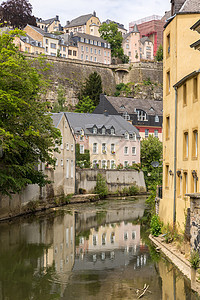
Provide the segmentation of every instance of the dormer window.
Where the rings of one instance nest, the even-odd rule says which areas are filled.
[[[97,134],[97,128],[95,127],[93,127],[93,134]]]
[[[115,132],[114,128],[111,128],[111,135],[114,135],[115,133]]]
[[[128,140],[129,139],[129,135],[127,131],[125,134],[125,139]]]
[[[126,106],[122,105],[121,104],[120,109],[125,109],[125,107]]]
[[[104,126],[102,129],[102,134],[105,134],[106,132],[106,130]]]
[[[136,134],[134,132],[132,136],[133,141],[136,141]]]
[[[123,115],[124,119],[128,121],[130,120],[130,115],[126,112],[124,112]]]
[[[159,118],[157,114],[155,117],[155,122],[159,122]]]
[[[136,110],[138,119],[138,121],[147,121],[147,115],[145,111],[141,110]]]
[[[152,107],[151,106],[150,111],[154,111],[154,108]]]

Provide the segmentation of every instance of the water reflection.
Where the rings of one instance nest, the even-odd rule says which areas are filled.
[[[153,247],[149,243],[145,228],[140,226],[138,219],[143,216],[145,207],[144,201],[133,202],[125,200],[119,201],[101,202],[96,205],[83,205],[66,210],[59,210],[45,216],[35,217],[24,220],[21,219],[10,224],[0,224],[0,300],[49,299],[136,299],[136,289],[143,287],[146,282],[150,287],[151,293],[145,295],[145,299],[196,299],[190,288],[188,283],[172,265],[165,260],[159,258]]]

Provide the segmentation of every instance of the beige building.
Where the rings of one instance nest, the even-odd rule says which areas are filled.
[[[94,10],[93,14],[91,14],[83,15],[74,19],[70,22],[71,21],[67,21],[67,24],[63,27],[63,31],[66,33],[83,33],[99,37],[100,35],[98,30],[101,23],[99,19],[96,15],[96,13]]]
[[[31,38],[27,33],[26,36],[15,37],[14,41],[15,45],[19,48],[19,50],[23,52],[27,52],[33,54],[44,54],[44,48],[41,41],[33,40],[35,39]]]
[[[53,113],[52,116],[54,126],[60,130],[62,135],[62,143],[59,149],[61,153],[55,152],[54,157],[55,155],[56,162],[55,171],[51,166],[45,165],[45,171],[48,176],[52,182],[48,187],[47,185],[46,193],[51,193],[49,192],[54,191],[54,195],[62,195],[73,194],[75,191],[75,140],[68,122],[66,118],[64,113]]]
[[[199,22],[200,16],[199,0],[172,1],[172,16],[165,26],[164,33],[164,45],[163,76],[164,80],[163,89],[163,195],[160,204],[160,209],[159,214],[164,223],[176,224],[179,229],[184,229],[187,211],[190,206],[190,202],[187,193],[200,192],[199,181],[200,176],[199,161],[199,135],[200,87],[200,77],[199,73],[200,57],[199,51],[195,51],[195,43],[199,38],[197,22]]]
[[[140,61],[140,42],[139,44],[140,39],[140,35],[137,25],[135,25],[133,31],[130,32],[124,35],[123,38],[122,46],[124,51],[124,54],[128,56],[129,58],[129,62],[131,62],[131,63]]]
[[[122,35],[122,36],[126,34],[127,34],[127,29],[125,29],[124,25],[114,21],[108,19],[104,22],[102,22],[108,24],[113,23],[117,25],[119,33],[120,31]]]
[[[154,56],[153,54],[154,50],[154,46],[152,41],[147,37],[142,37],[139,42],[140,48],[140,60],[154,60]]]
[[[45,20],[44,20],[40,18],[36,18],[36,22],[38,27],[43,30],[49,33],[57,32],[62,31],[61,25],[59,20],[59,16],[57,15],[56,17]]]

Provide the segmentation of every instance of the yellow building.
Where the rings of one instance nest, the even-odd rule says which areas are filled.
[[[94,10],[93,14],[91,14],[83,15],[74,19],[71,22],[69,21],[68,20],[66,26],[63,27],[63,31],[66,33],[71,33],[69,32],[77,33],[75,32],[82,33],[83,33],[99,37],[100,35],[98,30],[101,23],[99,19],[96,15],[96,13]]]
[[[189,199],[185,194],[200,191],[198,177],[200,177],[198,148],[199,140],[199,132],[200,90],[199,86],[200,78],[199,72],[200,58],[200,54],[191,47],[199,38],[198,34],[195,30],[191,30],[193,25],[200,19],[200,13],[199,0],[172,0],[172,16],[165,25],[164,34],[164,41],[163,76],[164,80],[163,87],[163,195],[160,204],[159,214],[164,223],[176,223],[180,229],[184,229],[187,210],[190,204]]]
[[[36,22],[38,27],[45,31],[49,33],[58,32],[62,31],[61,25],[60,22],[59,17],[57,14],[56,17],[45,20],[44,20],[41,18],[36,18]]]

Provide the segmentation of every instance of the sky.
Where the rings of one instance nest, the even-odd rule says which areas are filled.
[[[37,17],[41,17],[42,19],[46,19],[54,17],[58,14],[62,26],[66,25],[67,20],[71,21],[73,19],[81,15],[93,13],[94,10],[102,23],[107,19],[115,21],[119,23],[124,24],[125,28],[128,29],[128,24],[131,22],[148,16],[155,15],[163,16],[166,11],[170,10],[170,0],[103,0],[29,0],[33,7],[33,15]]]

